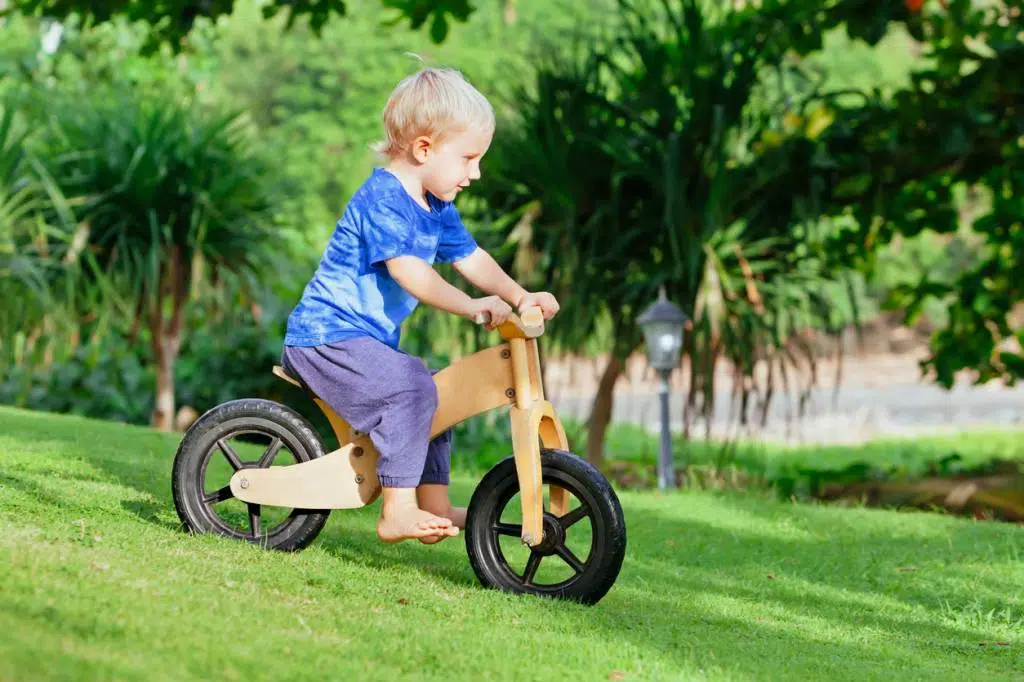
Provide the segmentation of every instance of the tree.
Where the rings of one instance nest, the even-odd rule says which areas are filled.
[[[941,283],[929,277],[896,292],[893,303],[907,309],[912,320],[926,300],[939,299],[947,306],[949,323],[932,338],[931,355],[923,364],[943,386],[950,386],[958,369],[972,369],[978,381],[1001,379],[1012,382],[1024,376],[1024,323],[1013,318],[1014,309],[1024,297],[1024,208],[1021,197],[1024,184],[1024,43],[1019,32],[1021,1],[977,4],[964,0],[928,4],[906,19],[909,30],[923,44],[922,55],[929,67],[914,74],[911,85],[889,101],[875,96],[837,110],[835,121],[819,139],[820,149],[846,178],[834,191],[832,213],[845,211],[857,220],[837,235],[829,252],[840,262],[870,270],[876,249],[898,236],[913,236],[925,230],[948,234],[968,226],[984,237],[984,251],[981,261],[953,283]],[[990,198],[986,207],[963,226],[956,199],[957,189],[965,186]]]
[[[121,15],[132,21],[144,21],[152,26],[150,50],[162,43],[169,43],[175,50],[180,49],[198,18],[203,17],[212,20],[232,13],[236,0],[166,0],[157,4],[141,0],[14,0],[6,11],[0,11],[0,15],[16,11],[26,14],[66,20],[70,15],[78,15],[88,22],[103,23]],[[448,32],[449,20],[465,21],[474,10],[467,0],[382,0],[384,6],[396,10],[399,18],[407,19],[414,30],[429,22],[431,38],[436,42],[443,42]],[[287,11],[289,27],[298,17],[307,18],[312,28],[318,33],[332,15],[343,16],[346,12],[346,0],[273,0],[263,6],[263,17],[272,17],[283,11]]]
[[[792,367],[795,332],[808,328],[835,328],[839,322],[826,294],[838,271],[828,270],[813,229],[829,169],[820,166],[811,140],[799,135],[770,145],[761,143],[780,123],[788,99],[797,98],[790,106],[799,108],[810,95],[787,91],[786,84],[802,75],[790,52],[820,47],[821,33],[845,16],[836,10],[828,21],[817,20],[820,3],[766,3],[762,9],[719,9],[691,0],[659,4],[621,1],[619,26],[605,43],[587,47],[573,58],[556,57],[539,67],[534,88],[518,94],[519,117],[497,141],[484,193],[494,220],[504,220],[508,239],[529,243],[537,285],[555,287],[563,300],[562,321],[553,332],[566,347],[579,348],[603,324],[610,330],[605,349],[609,355],[589,421],[588,458],[601,462],[604,430],[611,416],[613,386],[627,357],[642,341],[635,319],[662,286],[694,317],[689,413],[708,415],[713,404],[716,360],[726,355],[736,369],[740,420],[746,420],[754,395],[762,396],[762,420],[776,381],[785,381],[787,365]],[[765,92],[763,73],[786,73],[774,91]],[[760,360],[770,367],[766,383],[758,387],[755,369]]]
[[[81,291],[77,285],[83,270],[93,273],[91,258],[81,254],[82,240],[68,228],[66,205],[58,190],[27,148],[32,133],[15,114],[14,108],[0,102],[0,298],[16,304],[0,306],[0,374],[5,374],[8,368],[26,363],[35,356],[42,356],[43,363],[49,361],[57,347],[68,344],[76,335],[79,320],[95,299],[95,291]],[[42,215],[42,208],[48,204],[61,207],[48,222]]]
[[[85,250],[100,264],[110,284],[134,313],[134,327],[147,329],[157,376],[153,425],[169,431],[174,417],[174,367],[185,332],[186,307],[195,282],[233,275],[243,278],[278,272],[274,256],[282,253],[283,226],[275,224],[273,174],[266,162],[254,153],[247,129],[235,115],[209,112],[192,101],[164,95],[113,92],[102,88],[91,97],[61,106],[46,152],[46,165],[72,206],[86,242]]]
[[[991,257],[952,288],[923,282],[905,295],[915,303],[930,295],[951,295],[951,328],[937,334],[931,365],[946,384],[957,367],[974,366],[982,378],[1018,370],[1020,336],[1007,317],[1023,286],[1018,181],[1023,120],[1018,3],[974,6],[967,0],[918,7],[884,1],[768,2],[739,10],[685,1],[660,3],[621,2],[621,26],[605,44],[572,59],[556,59],[540,66],[535,87],[520,94],[516,137],[498,142],[495,165],[502,180],[487,197],[494,215],[509,215],[504,234],[530,244],[540,279],[565,295],[566,343],[577,346],[605,318],[611,327],[610,356],[591,417],[589,456],[598,461],[614,383],[623,359],[640,341],[632,320],[662,282],[694,317],[690,407],[708,408],[716,358],[726,354],[736,369],[740,418],[759,396],[763,415],[777,381],[786,382],[803,327],[835,328],[834,298],[822,295],[848,267],[868,269],[875,250],[897,234],[913,235],[926,227],[944,232],[956,228],[952,190],[960,182],[988,184],[995,214],[977,222],[991,243]],[[893,97],[830,92],[801,66],[800,56],[820,50],[825,32],[841,26],[853,37],[875,44],[897,22],[924,44],[923,55],[936,64]],[[768,366],[768,380],[759,388],[754,366],[760,360]],[[812,352],[803,355],[814,375]]]
[[[27,133],[16,131],[14,112],[8,108],[0,108],[0,294],[8,301],[20,299],[20,306],[4,305],[0,311],[0,340],[16,339],[17,334],[39,322],[44,316],[51,299],[40,259],[34,253],[25,229],[39,197],[38,184],[31,181],[23,146]],[[14,348],[0,348],[3,352],[0,362],[0,367],[6,366],[13,356]]]

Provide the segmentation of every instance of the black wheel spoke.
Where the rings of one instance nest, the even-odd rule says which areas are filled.
[[[540,553],[535,551],[531,553],[526,565],[523,577],[523,581],[525,585],[531,585],[543,557]]]
[[[581,505],[559,518],[558,520],[563,529],[567,529],[582,519],[590,515],[590,509],[585,505]]]
[[[518,524],[498,523],[494,524],[493,529],[499,536],[502,535],[516,537],[521,537],[522,531],[522,526]]]
[[[236,452],[231,447],[225,439],[218,439],[217,444],[223,454],[235,472],[239,470],[244,466]]]
[[[259,504],[247,503],[248,508],[250,525],[253,538],[259,538],[261,531],[261,525],[260,514],[261,508]]]
[[[229,485],[227,485],[211,493],[206,494],[203,499],[203,503],[208,504],[212,504],[230,499],[234,497]]]
[[[583,564],[568,547],[563,544],[554,551],[578,574],[583,572],[584,568]]]
[[[257,465],[260,468],[265,468],[269,467],[274,458],[280,450],[282,443],[281,437],[274,437],[267,450],[261,457]]]

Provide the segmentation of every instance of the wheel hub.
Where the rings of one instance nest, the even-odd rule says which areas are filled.
[[[535,552],[543,556],[549,556],[555,554],[558,548],[562,547],[565,542],[565,532],[558,520],[556,516],[544,511],[543,523],[543,539],[539,544],[531,548],[533,552]]]

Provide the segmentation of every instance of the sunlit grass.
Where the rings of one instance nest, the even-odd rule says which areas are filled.
[[[1018,526],[937,515],[783,503],[764,495],[621,493],[630,539],[620,581],[595,607],[484,591],[473,576],[460,538],[429,547],[414,543],[383,545],[374,538],[376,507],[333,513],[322,535],[301,554],[281,554],[211,536],[193,537],[180,532],[170,496],[170,468],[179,436],[71,417],[0,408],[0,630],[0,680],[320,679],[597,680],[994,680],[1015,679],[1024,664],[1024,541]],[[457,472],[452,490],[456,502],[466,502],[477,479]]]

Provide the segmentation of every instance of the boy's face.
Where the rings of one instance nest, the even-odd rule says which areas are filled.
[[[421,165],[421,177],[424,189],[440,199],[450,202],[473,181],[481,178],[480,161],[489,148],[493,135],[493,131],[472,129],[449,134],[437,144],[430,138],[418,138],[414,146],[414,154]]]

